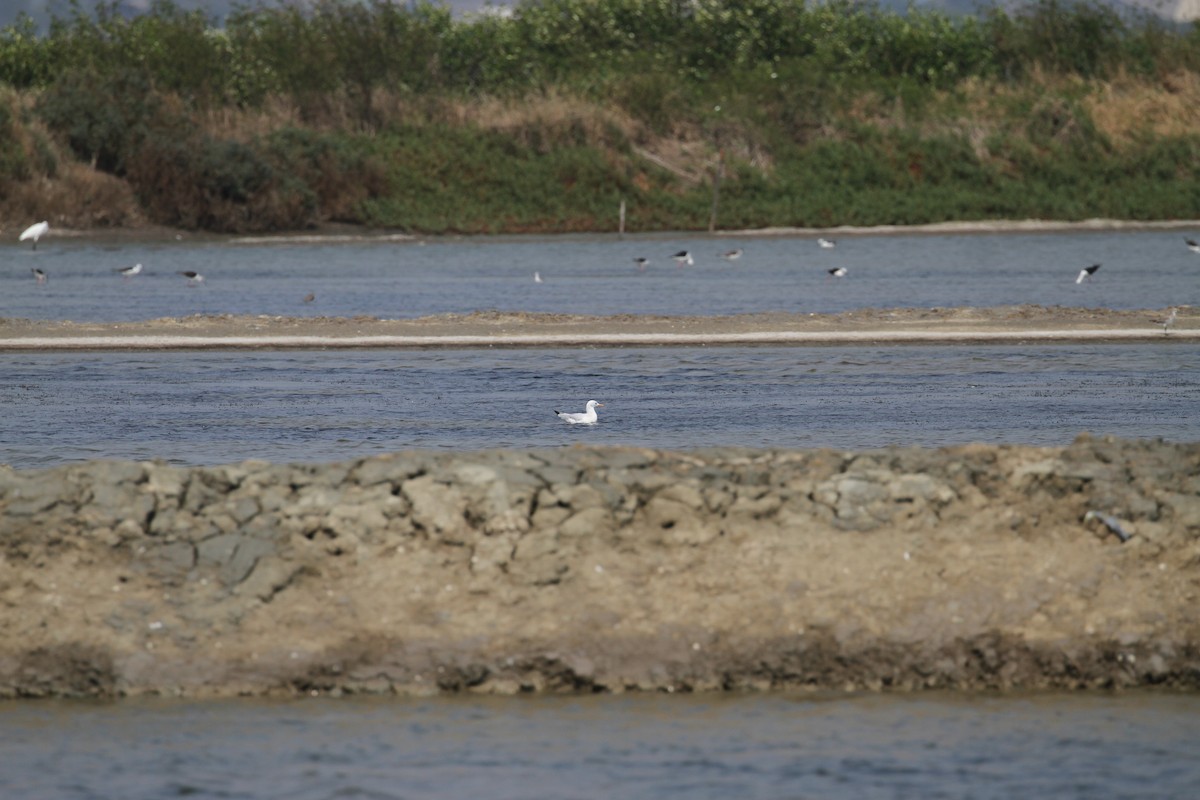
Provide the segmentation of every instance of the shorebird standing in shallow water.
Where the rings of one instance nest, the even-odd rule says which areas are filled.
[[[118,273],[125,279],[131,278],[137,275],[143,270],[143,265],[140,263],[133,264],[135,265],[119,268],[114,268],[113,271]]]
[[[836,248],[837,244],[836,240],[834,240],[823,238],[818,238],[817,242],[819,246],[823,249],[831,249]]]
[[[196,271],[181,271],[177,273],[186,278],[189,286],[195,286],[201,284],[204,280],[204,276]]]
[[[676,262],[679,267],[686,265],[690,266],[694,264],[694,259],[688,250],[681,250],[673,255],[672,257]]]
[[[1188,249],[1194,253],[1200,254],[1200,243],[1192,239],[1185,239],[1185,243]]]
[[[598,419],[595,409],[598,407],[603,407],[603,403],[600,403],[594,400],[589,400],[586,405],[586,411],[581,413],[555,411],[554,413],[561,419],[570,424],[584,424],[588,425],[595,424]]]
[[[533,279],[535,283],[544,283],[539,271],[535,271],[533,275]]]
[[[743,248],[738,248],[726,252],[722,254],[722,257],[730,261],[734,261],[738,259],[743,255]]]
[[[836,278],[840,278],[844,277],[847,273],[847,269],[844,267],[839,267],[833,268],[827,270],[829,276]]]
[[[305,304],[310,304],[314,302],[316,298],[316,293],[311,292],[302,299]]]
[[[642,257],[637,257],[632,260],[636,265],[639,271],[644,271],[649,263],[649,259]]]
[[[24,241],[31,238],[33,242],[33,250],[37,249],[38,242],[41,237],[47,233],[50,227],[48,221],[42,221],[29,227],[22,232],[19,237],[19,241]]]
[[[1081,269],[1075,282],[1080,284],[1089,279],[1092,278],[1101,266],[1101,264],[1095,264]]]
[[[42,270],[38,268],[32,268],[32,273],[35,279],[38,284],[45,284],[47,280],[47,274]]]

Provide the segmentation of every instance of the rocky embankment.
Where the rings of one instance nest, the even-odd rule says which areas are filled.
[[[0,470],[0,696],[164,694],[385,693],[843,688],[1200,686],[1200,446],[1081,438],[1065,449],[991,446],[858,452],[722,450],[674,453],[635,449],[566,449],[465,454],[405,453],[325,465],[242,464],[180,469],[159,463],[95,462],[41,471]],[[1109,514],[1119,533],[1088,511]]]

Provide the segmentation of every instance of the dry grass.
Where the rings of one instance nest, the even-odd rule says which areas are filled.
[[[1158,137],[1183,135],[1200,131],[1200,74],[1192,72],[1175,72],[1155,81],[1124,76],[1099,84],[1086,100],[1085,105],[1098,129],[1118,147],[1141,135],[1148,134]]]
[[[66,162],[61,165],[55,178],[44,177],[8,186],[0,200],[0,231],[19,230],[37,220],[49,220],[54,227],[85,229],[101,227],[128,227],[143,224],[145,220],[131,189],[125,181],[76,162]]]

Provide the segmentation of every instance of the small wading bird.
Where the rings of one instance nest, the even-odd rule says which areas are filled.
[[[42,284],[46,283],[47,279],[47,274],[42,270],[38,268],[32,268],[32,273],[38,284]]]
[[[36,250],[39,239],[46,234],[50,227],[48,221],[43,221],[30,226],[19,235],[19,241],[24,241],[31,238],[33,242],[33,249]]]
[[[204,276],[195,271],[181,271],[177,273],[187,278],[188,285],[193,286],[200,284],[204,281]]]
[[[738,259],[742,256],[743,252],[744,251],[740,248],[728,251],[722,254],[722,257],[730,261],[734,261]]]
[[[639,271],[644,271],[649,262],[649,259],[642,257],[637,257],[632,260],[636,265]]]
[[[1200,254],[1200,243],[1192,239],[1184,239],[1185,243],[1188,249],[1194,253]]]
[[[142,271],[143,266],[140,262],[131,266],[116,268],[112,271],[119,273],[123,278],[127,279],[137,275]]]
[[[535,271],[533,275],[533,279],[535,283],[544,283],[539,271]]]
[[[837,278],[843,278],[847,273],[847,269],[844,267],[838,267],[836,268],[832,268],[827,270],[829,276]]]
[[[832,240],[824,238],[819,238],[817,241],[819,245],[823,249],[831,249],[836,248],[837,244],[836,240]]]
[[[1101,264],[1094,264],[1094,265],[1081,269],[1075,282],[1080,284],[1089,279],[1096,273],[1101,266]]]
[[[584,424],[588,425],[595,424],[598,419],[595,409],[598,407],[603,407],[603,403],[599,403],[594,400],[589,400],[586,405],[586,411],[581,413],[563,412],[556,410],[554,412],[559,418],[570,424]]]
[[[680,267],[686,265],[690,266],[694,264],[693,258],[689,251],[683,250],[674,254],[672,257]]]
[[[1171,326],[1176,322],[1178,309],[1174,307],[1169,309],[1169,314],[1164,318],[1152,320],[1154,323],[1162,325],[1164,335],[1167,335]]]
[[[308,293],[303,299],[304,304],[309,304],[315,301],[316,297],[315,293]]]

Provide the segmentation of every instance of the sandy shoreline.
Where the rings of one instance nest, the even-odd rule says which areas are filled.
[[[490,311],[406,319],[208,315],[113,323],[0,319],[0,350],[52,350],[349,348],[679,346],[768,344],[815,345],[970,343],[1037,341],[1133,342],[1154,343],[1200,340],[1200,313],[1183,306],[1169,333],[1155,321],[1165,316],[1164,308],[1126,311],[1023,305],[991,308],[915,309],[865,309],[837,314],[765,313],[724,316],[592,316]]]

